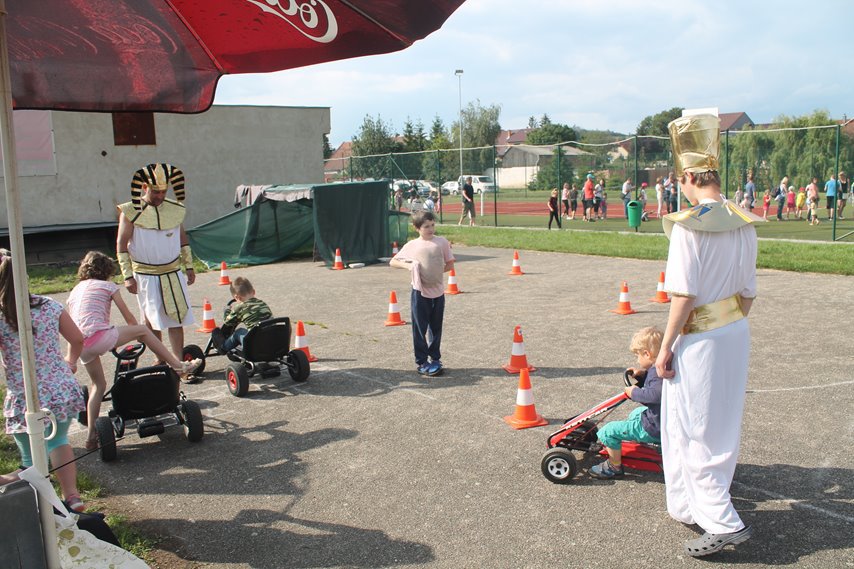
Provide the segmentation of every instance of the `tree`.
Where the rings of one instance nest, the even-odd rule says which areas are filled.
[[[441,184],[443,180],[455,179],[459,174],[458,154],[450,150],[452,145],[442,119],[436,115],[431,125],[429,147],[430,152],[422,155],[421,166],[425,179]]]
[[[571,164],[561,148],[555,148],[553,158],[546,163],[542,165],[527,187],[532,190],[549,190],[555,188],[562,189],[562,184],[573,179],[573,169]],[[558,164],[560,164],[560,170],[558,173]]]
[[[330,145],[328,135],[323,133],[323,154],[324,160],[329,159],[334,152]]]
[[[501,129],[499,121],[500,111],[500,106],[494,104],[484,108],[478,99],[476,102],[470,103],[462,110],[463,126],[463,145],[468,148],[489,147],[469,151],[464,154],[464,167],[465,173],[477,173],[493,167],[493,152],[492,148]],[[460,123],[455,121],[452,128],[455,140],[459,141]]]
[[[358,135],[353,137],[352,149],[354,158],[352,162],[353,171],[352,176],[359,178],[383,178],[390,175],[389,160],[386,155],[400,150],[398,143],[394,140],[392,123],[387,123],[378,115],[375,120],[371,115],[366,115]]]
[[[535,116],[530,116],[528,120],[528,128],[531,129],[535,129],[539,127],[539,124]]]
[[[540,127],[535,129],[528,133],[526,143],[534,145],[546,145],[557,144],[565,142],[577,141],[577,133],[573,128],[563,124],[555,123],[551,123],[544,114],[543,120]]]
[[[638,136],[656,136],[669,137],[667,126],[673,119],[680,118],[683,108],[679,107],[674,107],[646,117],[639,124],[636,130]],[[647,138],[639,138],[639,152],[646,157],[650,155],[662,154],[667,151],[668,145],[666,140]]]

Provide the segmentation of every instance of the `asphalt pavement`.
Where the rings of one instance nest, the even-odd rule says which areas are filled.
[[[230,277],[246,276],[275,313],[304,321],[311,353],[319,357],[306,383],[295,384],[286,373],[275,379],[254,378],[246,398],[229,394],[222,371],[229,362],[222,356],[208,358],[203,382],[182,388],[203,409],[206,433],[201,443],[189,443],[178,428],[144,440],[132,433],[118,443],[118,460],[108,464],[87,456],[80,468],[97,477],[133,519],[161,534],[179,558],[217,568],[414,567],[447,568],[632,567],[740,566],[854,567],[854,424],[850,352],[852,277],[759,271],[759,297],[750,316],[753,341],[740,462],[732,489],[734,504],[755,531],[753,539],[703,562],[682,554],[682,543],[696,533],[666,515],[662,476],[632,471],[621,481],[597,481],[586,476],[589,459],[582,459],[582,472],[568,485],[551,484],[539,471],[547,437],[565,419],[622,390],[621,371],[635,361],[628,348],[634,330],[649,325],[664,326],[669,305],[652,303],[663,262],[519,251],[524,276],[510,277],[512,251],[455,245],[460,295],[447,297],[443,344],[444,377],[426,378],[415,373],[410,326],[385,327],[389,292],[396,289],[403,318],[410,321],[408,272],[379,265],[334,272],[308,260],[230,270]],[[550,426],[516,431],[502,420],[514,411],[518,378],[505,372],[516,324],[522,326],[527,360],[539,370],[531,374],[534,403]],[[203,298],[211,299],[218,324],[228,293],[216,271],[200,275],[191,292],[196,318],[201,322]],[[622,281],[627,281],[634,315],[614,315]],[[188,330],[187,340],[205,346],[207,335]],[[632,409],[627,403],[612,416],[621,419]],[[82,450],[82,431],[71,439]]]

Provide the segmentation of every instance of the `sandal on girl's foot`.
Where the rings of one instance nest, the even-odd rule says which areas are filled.
[[[85,505],[79,495],[75,494],[70,496],[66,498],[65,502],[68,508],[69,509],[77,513],[81,513],[85,511]]]
[[[89,451],[93,451],[99,449],[99,440],[97,436],[93,438],[87,438],[85,442],[85,450]]]
[[[685,553],[693,557],[700,557],[716,553],[723,549],[726,545],[734,545],[739,544],[749,539],[752,535],[753,530],[751,526],[746,526],[737,532],[724,534],[716,534],[706,533],[700,537],[686,542],[684,546]]]
[[[182,361],[180,366],[174,370],[180,375],[189,375],[199,367],[204,361],[200,358],[190,360],[186,361]]]

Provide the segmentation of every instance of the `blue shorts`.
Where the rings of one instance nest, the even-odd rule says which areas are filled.
[[[55,437],[45,442],[48,455],[58,447],[69,444],[67,433],[72,419],[68,419],[67,421],[57,422],[57,432]],[[21,458],[21,464],[25,467],[29,467],[33,465],[29,436],[27,433],[15,433],[13,436],[18,447]],[[45,430],[45,437],[49,436],[52,430],[52,425],[49,424]]]
[[[608,423],[599,429],[597,435],[600,442],[610,449],[621,449],[621,441],[631,441],[656,444],[660,443],[660,439],[657,439],[648,434],[641,424],[641,415],[647,408],[642,406],[633,410],[626,421],[613,421]]]

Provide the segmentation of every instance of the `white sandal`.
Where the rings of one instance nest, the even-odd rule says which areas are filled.
[[[181,376],[192,374],[192,372],[202,365],[203,360],[199,358],[195,359],[181,362],[181,367],[174,370]]]

